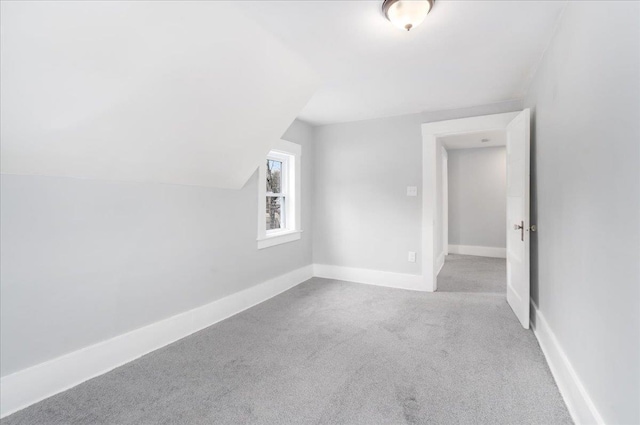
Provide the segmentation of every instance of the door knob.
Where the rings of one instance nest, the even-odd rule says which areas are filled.
[[[514,224],[514,230],[520,230],[521,232],[521,241],[524,241],[524,223],[522,220],[521,222],[518,226],[518,224]]]

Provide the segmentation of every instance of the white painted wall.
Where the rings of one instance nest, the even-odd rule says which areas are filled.
[[[314,263],[416,274],[420,271],[419,264],[407,262],[407,251],[420,251],[420,197],[406,197],[406,186],[420,186],[421,165],[420,126],[420,115],[409,115],[399,117],[317,127],[315,153],[314,220],[314,256]]]
[[[506,147],[489,147],[488,148],[452,149],[448,151],[449,237],[449,244],[456,245],[506,248]]]
[[[314,190],[313,254],[314,263],[413,274],[421,274],[421,264],[407,262],[407,251],[416,251],[420,259],[421,235],[421,214],[422,146],[421,123],[521,110],[523,102],[515,101],[459,110],[432,112],[379,119],[329,125],[317,127],[314,160],[315,183]],[[406,186],[419,186],[419,197],[406,197]]]
[[[636,2],[569,2],[557,32],[543,59],[526,99],[526,105],[534,110],[532,148],[532,222],[538,224],[538,232],[532,237],[532,297],[604,421],[610,424],[640,424],[640,101],[640,3]]]
[[[311,232],[303,232],[301,240],[261,250],[256,246],[257,172],[240,191],[166,184],[130,183],[55,177],[1,175],[1,290],[0,323],[2,376],[127,332],[224,297],[311,263]],[[296,120],[282,138],[302,145],[302,229],[309,229],[311,221],[312,153],[313,128]]]

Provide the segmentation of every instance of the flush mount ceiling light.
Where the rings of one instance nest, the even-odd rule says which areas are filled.
[[[382,7],[382,10],[385,16],[391,23],[400,28],[408,31],[422,23],[432,8],[435,0],[384,0]]]

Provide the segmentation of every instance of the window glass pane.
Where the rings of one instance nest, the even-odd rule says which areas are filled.
[[[266,196],[266,230],[283,229],[286,227],[284,214],[285,208],[285,197]]]
[[[266,187],[266,193],[281,193],[282,190],[281,185],[282,167],[283,163],[280,161],[278,161],[267,159]]]

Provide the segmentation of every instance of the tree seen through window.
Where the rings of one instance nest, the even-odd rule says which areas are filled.
[[[281,161],[267,159],[266,186],[266,230],[280,229],[284,227],[285,195],[282,190],[283,164]]]

